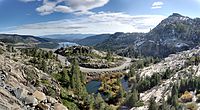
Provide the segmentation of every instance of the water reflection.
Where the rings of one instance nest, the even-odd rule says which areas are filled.
[[[100,81],[95,80],[91,81],[86,84],[86,88],[89,94],[90,92],[90,94],[93,93],[97,94],[98,92],[98,90],[101,85],[101,81]],[[125,91],[128,91],[129,89],[128,84],[128,80],[124,78],[122,78],[121,81],[122,86]]]

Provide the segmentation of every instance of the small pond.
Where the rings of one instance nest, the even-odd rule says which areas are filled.
[[[96,80],[92,80],[94,81],[91,81],[86,84],[86,88],[88,92],[88,93],[92,94],[90,93],[94,93],[97,94],[98,92],[98,90],[101,85],[101,81]],[[129,87],[128,89],[128,80],[127,80],[124,78],[121,79],[122,86],[125,91],[128,91]]]
[[[95,80],[91,81],[86,84],[86,88],[89,94],[90,93],[91,94],[92,93],[96,93],[94,94],[98,93],[98,90],[101,85],[101,81],[100,81]]]

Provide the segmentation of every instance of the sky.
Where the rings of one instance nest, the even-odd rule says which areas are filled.
[[[0,0],[0,33],[5,33],[29,35],[41,36],[45,35],[60,34],[101,34],[105,33],[126,32],[147,32],[154,27],[159,24],[162,20],[166,18],[173,13],[179,13],[185,16],[188,16],[192,18],[200,17],[200,0]]]

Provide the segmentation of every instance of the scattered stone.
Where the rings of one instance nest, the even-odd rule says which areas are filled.
[[[30,110],[34,110],[34,108],[32,107],[28,107],[25,109]]]
[[[27,96],[28,92],[28,91],[23,88],[18,88],[14,90],[14,96],[15,94],[16,98],[21,99],[23,99]]]
[[[13,92],[13,88],[9,85],[6,85],[5,88],[7,90],[10,92]]]
[[[0,80],[5,80],[6,77],[5,74],[0,74]]]
[[[46,104],[40,103],[37,105],[40,109],[45,110],[49,110],[50,108],[50,106]]]
[[[55,110],[68,110],[63,104],[57,103],[54,105]]]
[[[0,82],[0,87],[4,88],[5,84],[4,82]]]
[[[44,93],[37,90],[33,93],[33,96],[37,99],[38,99],[39,102],[44,101],[48,100],[47,99],[45,94]]]
[[[27,96],[29,97],[26,97],[24,101],[26,105],[36,106],[38,103],[37,99],[36,98],[32,96]]]
[[[47,97],[47,102],[53,104],[58,103],[58,102],[55,98],[48,96]]]
[[[10,108],[0,103],[0,110],[10,110]]]

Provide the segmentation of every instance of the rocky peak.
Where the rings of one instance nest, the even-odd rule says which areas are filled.
[[[192,24],[193,23],[193,19],[189,18],[190,17],[184,16],[183,15],[176,13],[174,13],[167,18],[162,21],[156,28],[158,27],[158,28],[167,26],[168,25],[174,24],[177,23]]]
[[[200,18],[197,18],[193,19],[183,15],[176,13],[174,13],[160,23],[153,29],[148,33],[144,34],[140,33],[116,33],[112,35],[109,39],[102,43],[97,45],[96,48],[102,48],[104,49],[109,48],[113,48],[113,50],[117,53],[123,52],[127,52],[127,47],[131,45],[134,45],[134,47],[131,47],[133,51],[133,53],[139,53],[145,56],[166,57],[170,54],[185,50],[187,50],[193,48],[198,45],[199,45],[200,39],[200,28],[199,30],[200,22]],[[124,53],[120,55],[123,55],[128,53]],[[116,52],[116,50],[118,51],[120,52]]]
[[[184,17],[184,16],[178,13],[173,13],[173,14],[168,17]]]

